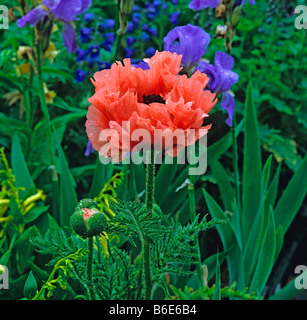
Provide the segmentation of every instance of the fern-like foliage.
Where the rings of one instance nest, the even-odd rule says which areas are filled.
[[[145,237],[151,241],[157,241],[163,239],[164,235],[170,232],[171,228],[166,225],[166,217],[159,213],[154,211],[153,213],[147,210],[143,204],[139,202],[125,202],[121,201],[116,204],[112,204],[112,209],[116,214],[109,222],[106,231],[108,233],[115,234],[127,237],[130,242],[135,245],[135,239],[138,238],[141,242]]]
[[[175,287],[171,285],[171,289],[174,294],[170,299],[177,300],[210,300],[213,298],[215,290],[215,285],[211,286],[212,287],[207,286],[202,289],[194,290],[186,286],[183,290]],[[262,300],[254,293],[249,293],[247,287],[243,290],[238,290],[234,287],[237,287],[235,282],[232,286],[226,286],[221,288],[221,298],[224,300],[230,299],[228,298],[243,300]]]
[[[142,243],[145,237],[151,242],[152,268],[153,281],[164,289],[166,289],[165,279],[164,275],[167,273],[174,273],[184,275],[193,273],[191,266],[196,263],[198,257],[196,248],[193,244],[194,237],[200,232],[216,226],[218,224],[227,223],[228,219],[215,219],[208,221],[205,216],[201,221],[198,215],[193,222],[185,226],[179,225],[157,210],[150,212],[146,209],[142,203],[136,202],[120,202],[111,208],[116,214],[109,222],[107,232],[127,237],[131,243],[135,244],[135,238],[139,238]]]

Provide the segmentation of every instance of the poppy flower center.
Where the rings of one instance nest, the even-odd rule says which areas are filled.
[[[165,104],[165,100],[159,95],[152,94],[150,95],[143,95],[143,103],[150,105],[148,104],[153,103],[155,102]]]

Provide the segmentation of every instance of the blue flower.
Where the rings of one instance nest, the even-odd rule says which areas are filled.
[[[164,44],[164,50],[177,53],[182,55],[182,63],[185,67],[189,68],[194,64],[198,63],[201,58],[206,52],[211,39],[209,34],[200,27],[189,24],[188,25],[176,27],[169,32],[163,40]]]
[[[150,47],[146,49],[145,53],[147,57],[151,57],[155,54],[156,50],[154,47]]]
[[[231,56],[226,53],[219,51],[215,53],[214,66],[210,64],[205,62],[201,62],[197,65],[197,69],[203,73],[207,74],[210,79],[206,88],[217,94],[222,94],[221,107],[228,112],[228,118],[225,122],[231,127],[234,108],[234,102],[233,95],[229,91],[233,85],[239,80],[238,74],[232,71],[234,64],[234,60]]]
[[[85,27],[80,29],[80,39],[81,43],[87,43],[91,40],[92,36],[91,37],[92,28],[89,28]]]
[[[149,41],[150,39],[150,37],[147,33],[143,32],[142,33],[139,37],[139,40],[145,42]]]
[[[99,56],[100,52],[100,50],[99,46],[95,45],[91,45],[88,49],[88,53],[89,53],[91,58],[95,58]]]
[[[134,49],[127,47],[123,50],[125,50],[125,57],[127,58],[131,58],[132,57],[134,53]]]
[[[89,22],[93,20],[95,17],[96,16],[92,13],[85,13],[83,18],[85,22]]]
[[[81,49],[77,49],[76,54],[77,56],[76,61],[81,61],[85,60],[86,56],[87,58],[88,52],[85,50]]]
[[[98,63],[98,67],[99,71],[106,69],[110,69],[111,68],[111,64],[107,61],[99,61]]]
[[[157,29],[155,27],[151,27],[149,28],[148,28],[147,32],[152,36],[157,36]]]
[[[79,83],[82,82],[83,82],[84,78],[85,79],[87,72],[81,69],[76,69],[75,72],[75,81]]]
[[[170,16],[170,22],[174,25],[178,25],[179,22],[178,21],[179,15],[180,17],[180,12],[178,11],[176,12],[175,12],[171,14],[170,14],[169,18]]]
[[[42,0],[42,4],[29,11],[26,15],[17,21],[17,26],[21,28],[25,27],[25,25],[29,23],[32,27],[36,25],[41,19],[48,16],[49,19],[53,21],[59,21],[63,22],[63,29],[62,34],[64,43],[69,53],[76,51],[78,47],[76,39],[75,29],[72,21],[78,20],[78,16],[86,11],[91,5],[92,0],[81,0],[77,1],[73,0]]]
[[[134,44],[136,40],[133,36],[129,36],[126,38],[126,42],[127,46],[130,46]]]

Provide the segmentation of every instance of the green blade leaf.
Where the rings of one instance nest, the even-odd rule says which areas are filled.
[[[232,211],[232,202],[234,198],[234,191],[232,185],[230,184],[228,175],[226,171],[222,165],[217,159],[213,159],[210,163],[210,166],[212,170],[214,176],[217,182],[220,193],[221,194],[225,210],[229,210]]]
[[[259,207],[261,186],[261,153],[256,112],[254,104],[252,87],[251,82],[248,87],[246,100],[245,103],[245,123],[244,146],[244,152],[243,175],[242,183],[243,187],[242,191],[243,195],[242,197],[243,207],[242,225],[243,227],[242,234],[244,239],[246,239],[249,233]]]
[[[60,223],[61,227],[70,225],[70,216],[74,211],[78,200],[77,195],[75,189],[75,182],[71,173],[64,153],[60,144],[58,142],[58,150],[60,161],[61,172],[60,183]]]
[[[17,187],[21,187],[25,188],[24,190],[20,190],[20,197],[22,198],[25,196],[35,192],[36,190],[35,186],[30,174],[22,149],[19,138],[17,133],[15,133],[12,140],[12,157],[11,155],[12,161],[12,169],[15,176],[15,184]]]
[[[307,185],[306,181],[307,173],[307,155],[305,157],[291,179],[279,200],[274,210],[276,223],[277,226],[281,225],[285,233],[288,229],[300,208],[303,202],[307,192]]]
[[[257,292],[258,295],[261,295],[262,292],[268,279],[273,267],[276,248],[276,242],[274,214],[272,208],[271,208],[269,217],[269,221],[265,235],[263,239],[262,245],[260,251],[258,262],[251,283],[250,288],[250,292]]]

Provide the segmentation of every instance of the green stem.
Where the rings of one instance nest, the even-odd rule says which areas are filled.
[[[147,210],[151,211],[153,210],[154,194],[154,189],[155,167],[155,155],[153,149],[150,153],[150,159],[148,154],[147,154],[146,177],[146,194],[145,205]],[[151,265],[150,258],[150,243],[148,238],[144,234],[143,239],[143,246],[142,250],[143,260],[143,268],[145,284],[145,300],[150,300],[151,298],[152,285],[150,265]]]
[[[51,129],[50,118],[46,100],[45,95],[44,86],[42,76],[42,54],[41,49],[39,43],[35,44],[36,50],[37,69],[39,84],[40,100],[41,108],[44,118],[46,130],[47,138],[47,140],[49,148],[50,164],[54,166],[54,160],[53,147]]]
[[[95,296],[94,289],[92,273],[93,255],[93,237],[88,237],[88,252],[89,250],[88,256],[86,274],[87,272],[88,287],[90,295],[90,300],[95,300]]]
[[[188,186],[189,207],[190,217],[191,222],[195,221],[196,215],[196,210],[195,195],[194,180],[194,176],[190,176],[190,182]],[[200,288],[204,288],[203,277],[200,248],[198,236],[197,232],[194,236],[194,240],[193,241],[195,246],[197,250],[197,254],[198,258],[196,265],[196,269],[198,278],[199,286]]]
[[[120,4],[118,3],[119,4],[115,4],[115,46],[114,61],[117,61],[119,57],[119,52],[122,36],[122,35],[117,32],[119,28],[120,25],[119,20],[119,8]]]

